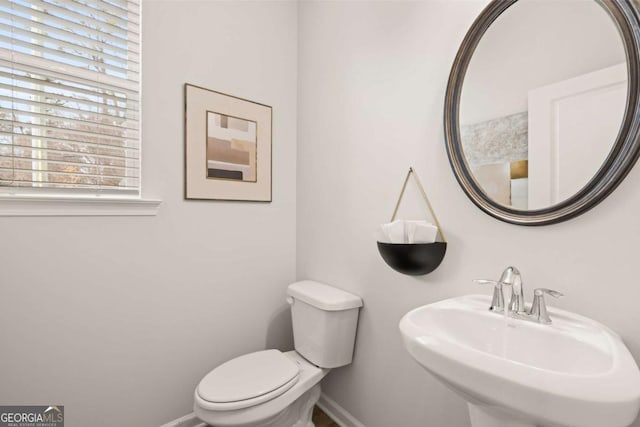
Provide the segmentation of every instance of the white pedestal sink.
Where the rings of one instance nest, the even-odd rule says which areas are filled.
[[[470,295],[450,299],[423,306],[409,312],[402,319],[399,326],[406,348],[418,363],[467,400],[473,427],[625,427],[634,421],[640,408],[640,370],[618,335],[599,323],[579,315],[556,309],[548,309],[554,323],[549,325],[509,318],[487,310],[492,300],[487,296]]]

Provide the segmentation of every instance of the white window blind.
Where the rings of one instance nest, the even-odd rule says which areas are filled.
[[[140,184],[140,145],[139,136],[140,104],[139,89],[140,59],[140,6],[136,0],[0,0],[0,190],[15,192],[39,192],[106,193],[118,195],[138,195]]]

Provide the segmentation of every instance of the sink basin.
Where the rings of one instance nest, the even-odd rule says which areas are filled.
[[[549,312],[553,323],[548,325],[506,317],[488,310],[492,299],[481,295],[469,295],[441,301],[414,309],[404,316],[399,325],[406,349],[419,364],[467,400],[469,404],[471,420],[474,427],[558,426],[587,427],[625,427],[633,422],[640,408],[640,372],[634,360],[618,335],[598,322],[566,311],[550,308]]]

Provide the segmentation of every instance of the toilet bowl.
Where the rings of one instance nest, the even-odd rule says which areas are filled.
[[[216,367],[201,380],[194,393],[194,412],[198,418],[213,427],[314,427],[311,418],[313,408],[321,395],[320,382],[332,368],[349,364],[352,360],[358,313],[363,301],[356,296],[336,288],[313,281],[301,281],[288,286],[287,300],[291,306],[295,350],[284,353],[274,349],[260,351],[239,356]]]
[[[265,426],[280,427],[284,426],[309,427],[308,423],[295,423],[301,420],[308,421],[310,414],[320,395],[320,381],[331,370],[319,368],[307,361],[295,351],[284,353],[274,350],[268,350],[261,352],[253,353],[249,355],[257,355],[268,352],[277,352],[278,356],[283,358],[296,366],[296,373],[294,378],[288,380],[286,375],[282,377],[284,385],[272,390],[254,388],[256,394],[259,389],[262,394],[239,401],[223,402],[212,402],[216,393],[211,390],[204,390],[202,386],[207,377],[202,380],[195,392],[195,401],[194,408],[196,416],[209,425],[222,427],[240,426],[244,427]],[[254,370],[273,372],[272,368],[268,365],[254,366]],[[275,397],[263,400],[269,393],[273,393]],[[219,394],[216,400],[221,400],[223,394]],[[250,388],[256,385],[244,383]],[[209,375],[216,374],[214,369]],[[255,358],[258,364],[260,358]],[[286,387],[284,391],[279,390]]]

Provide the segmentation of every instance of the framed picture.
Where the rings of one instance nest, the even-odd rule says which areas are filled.
[[[272,162],[271,158],[272,132],[272,107],[185,83],[185,199],[252,201],[271,202]]]

